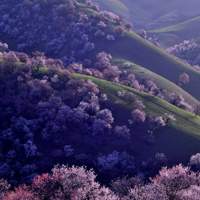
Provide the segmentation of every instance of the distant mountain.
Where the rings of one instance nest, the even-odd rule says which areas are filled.
[[[196,16],[196,17],[189,19],[186,20],[179,23],[164,27],[164,26],[161,28],[149,31],[149,33],[154,34],[160,39],[161,43],[164,43],[166,47],[180,42],[184,40],[197,39],[199,39],[200,35],[199,36],[200,26],[200,16]],[[171,40],[171,42],[167,42]]]
[[[133,0],[135,1],[129,0],[95,0],[104,8],[112,11],[124,17],[128,20],[132,22],[137,28],[156,28],[169,25],[177,23],[200,14],[199,7],[200,2],[198,0],[186,1],[183,4],[183,0],[174,0],[169,1],[159,0]]]

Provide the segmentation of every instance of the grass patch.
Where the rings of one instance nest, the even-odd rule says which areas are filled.
[[[112,54],[116,58],[120,58],[128,61],[133,62],[163,77],[176,84],[177,84],[180,74],[184,72],[188,73],[191,79],[190,83],[185,86],[184,89],[186,91],[199,100],[200,98],[200,93],[199,89],[200,81],[200,73],[191,67],[190,65],[183,62],[179,59],[174,56],[170,55],[162,49],[145,40],[135,33],[133,32],[126,32],[124,36],[117,38],[115,42],[101,41],[97,42],[97,51],[103,50],[108,52]]]
[[[148,31],[148,32],[153,33],[170,33],[184,31],[186,30],[191,31],[191,29],[187,29],[191,26],[196,25],[200,25],[200,16],[195,17],[193,18],[180,23],[173,25],[158,29]]]
[[[80,79],[91,80],[96,84],[97,84],[102,91],[102,92],[106,93],[111,100],[115,102],[117,102],[124,106],[127,111],[128,108],[131,112],[133,106],[131,103],[126,101],[121,97],[117,96],[118,91],[123,91],[130,92],[143,102],[146,107],[145,110],[148,113],[152,115],[166,116],[166,114],[174,116],[176,120],[174,121],[172,120],[169,124],[170,127],[180,131],[184,133],[194,137],[200,139],[200,116],[197,116],[192,113],[183,110],[159,98],[146,93],[137,91],[127,86],[110,82],[105,80],[85,75],[79,74],[73,74],[73,77],[76,78]]]
[[[114,59],[114,64],[117,64],[121,69],[126,70],[131,70],[138,78],[148,80],[153,80],[159,87],[161,89],[165,90],[170,93],[176,92],[178,94],[182,95],[186,101],[195,106],[199,104],[199,101],[176,84],[161,76],[147,69],[132,62],[126,61],[128,60],[118,59]]]

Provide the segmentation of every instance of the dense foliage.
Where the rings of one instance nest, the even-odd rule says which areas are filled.
[[[196,200],[200,199],[199,184],[200,154],[193,155],[188,164],[190,168],[179,165],[168,169],[162,167],[171,165],[164,153],[160,152],[153,146],[163,129],[176,119],[167,113],[155,112],[154,115],[146,109],[145,105],[137,93],[148,97],[157,96],[157,100],[163,99],[176,106],[191,112],[200,113],[200,107],[195,108],[185,101],[183,97],[175,92],[171,93],[159,88],[153,80],[139,77],[132,71],[116,65],[112,55],[99,48],[98,44],[102,42],[114,41],[128,32],[131,28],[130,24],[125,23],[120,17],[111,12],[101,10],[89,0],[1,0],[0,7],[0,39],[6,43],[0,42],[0,199],[5,200],[125,200],[131,199],[136,200],[158,199],[163,200]],[[131,89],[117,91],[115,96],[111,94],[103,84],[98,85],[91,81],[95,77],[102,82],[107,80],[113,83],[116,87],[121,85],[131,87],[135,93],[129,92]],[[183,71],[177,79],[177,83],[184,88],[191,80],[189,75]],[[171,53],[182,51],[182,46],[178,45],[170,49]],[[140,36],[155,43],[154,38],[148,38],[145,31]],[[183,44],[188,48],[192,48],[188,42]],[[144,155],[142,151],[151,151]],[[127,102],[125,106],[122,102]]]
[[[10,1],[2,1],[0,5],[0,37],[6,41],[12,49],[25,52],[31,53],[35,51],[40,51],[51,57],[60,59],[67,65],[76,63],[77,65],[73,65],[73,69],[77,72],[87,74],[128,85],[140,91],[144,91],[162,98],[170,102],[172,98],[175,98],[179,95],[169,94],[168,92],[161,89],[155,84],[153,80],[146,80],[136,77],[133,72],[121,69],[117,66],[112,64],[112,55],[105,52],[99,47],[99,43],[104,43],[118,39],[119,37],[123,37],[123,33],[131,28],[131,26],[123,21],[120,17],[111,12],[106,11],[102,11],[94,4],[90,1],[64,0],[54,1],[55,0],[45,1],[35,0],[33,1],[14,0]],[[180,107],[193,112],[195,108],[187,107],[187,102],[183,99],[185,105]],[[143,37],[153,42],[154,40],[147,37],[144,31]]]
[[[97,6],[96,6],[90,1],[64,0],[51,0],[47,1],[35,0],[34,1],[28,0],[26,1],[22,0],[18,1],[14,0],[8,2],[3,0],[0,5],[0,36],[8,42],[10,46],[15,48],[17,50],[26,52],[41,51],[50,56],[56,58],[60,58],[66,64],[79,61],[89,62],[91,58],[91,54],[94,54],[95,46],[95,40],[105,39],[106,40],[115,40],[115,35],[119,32],[113,33],[107,24],[113,23],[121,31],[127,27],[122,22],[118,16],[112,13],[104,11],[99,11]]]
[[[14,190],[9,190],[9,185],[3,179],[0,183],[2,187],[0,194],[3,200],[47,200],[45,199],[54,200],[78,199],[81,200],[87,199],[94,200],[156,200],[198,200],[200,197],[199,187],[200,181],[200,174],[191,171],[189,168],[179,165],[172,168],[163,168],[156,177],[145,183],[139,177],[118,179],[111,184],[110,188],[102,186],[96,181],[96,176],[93,171],[80,167],[75,167],[55,166],[50,174],[45,174],[35,177],[31,185],[25,186],[20,186]]]
[[[171,53],[180,58],[184,60],[190,64],[193,65],[196,70],[200,70],[200,51],[200,46],[199,41],[196,41],[192,39],[190,40],[185,40],[182,42],[171,47],[167,49],[169,53]]]
[[[108,179],[119,176],[119,174],[135,174],[141,170],[140,166],[143,161],[135,163],[135,151],[130,144],[135,145],[135,137],[144,137],[142,143],[155,136],[152,135],[155,130],[166,125],[167,119],[160,117],[152,117],[145,114],[143,103],[135,98],[127,94],[119,94],[121,96],[129,98],[134,104],[132,113],[128,119],[121,121],[115,106],[106,95],[99,90],[98,86],[88,80],[81,80],[73,78],[73,74],[64,68],[60,60],[49,59],[37,52],[32,58],[23,53],[9,51],[0,53],[0,105],[1,109],[0,116],[0,140],[1,146],[0,153],[0,177],[8,179],[13,185],[22,182],[28,182],[39,172],[45,171],[58,163],[79,164],[83,164],[94,167]],[[155,166],[151,169],[155,171]],[[158,163],[155,158],[155,164]],[[150,169],[148,173],[152,173]]]

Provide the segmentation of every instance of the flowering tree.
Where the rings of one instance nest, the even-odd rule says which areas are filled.
[[[200,198],[200,187],[195,185],[193,185],[188,188],[181,190],[176,193],[176,195],[175,199],[180,200],[199,200]]]
[[[192,39],[193,40],[185,40],[182,42],[171,47],[167,49],[168,52],[184,60],[190,64],[195,65],[200,65],[199,55],[200,46],[199,42]]]
[[[153,183],[156,184],[162,185],[164,186],[169,197],[174,198],[174,195],[175,197],[177,191],[190,187],[190,185],[197,184],[198,182],[198,178],[195,173],[190,171],[190,169],[181,165],[179,165],[170,169],[164,168],[160,171],[158,176],[157,176],[153,179]]]
[[[141,200],[153,200],[157,199],[164,200],[169,200],[169,199],[167,195],[164,187],[160,185],[154,184],[148,184],[150,185],[141,186],[137,186],[131,189],[129,193],[125,198],[126,200],[130,199]]]
[[[184,73],[180,74],[179,78],[179,82],[181,85],[185,85],[189,83],[190,81],[190,77],[187,73]]]
[[[190,161],[189,163],[192,168],[196,170],[199,170],[200,168],[200,153],[198,153],[196,154],[191,156]]]
[[[136,109],[132,111],[132,117],[133,121],[137,123],[144,122],[145,122],[146,116],[145,112],[141,110],[137,109]]]
[[[121,126],[116,126],[114,130],[114,133],[118,136],[124,137],[125,138],[129,138],[130,136],[130,129],[125,125]]]
[[[56,167],[52,169],[52,174],[44,174],[35,178],[31,186],[27,187],[25,186],[16,188],[15,190],[10,192],[6,194],[4,200],[46,200],[46,199],[50,200],[81,199],[95,199],[118,200],[118,197],[109,189],[105,187],[101,187],[99,183],[95,181],[96,176],[92,170],[87,170],[82,167],[73,167],[69,168],[65,166],[59,166],[61,167]]]
[[[0,199],[2,199],[7,191],[10,189],[10,185],[7,183],[8,182],[2,179],[0,181]]]
[[[0,42],[0,52],[8,51],[8,45],[5,43]]]
[[[24,186],[20,187],[16,189],[14,190],[16,191],[12,191],[8,193],[7,193],[3,199],[4,200],[40,200],[40,198],[39,198],[31,191],[26,187],[22,187]]]

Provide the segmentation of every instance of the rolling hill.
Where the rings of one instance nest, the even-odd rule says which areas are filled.
[[[158,37],[161,42],[161,44],[164,44],[164,46],[168,46],[173,45],[177,43],[181,42],[184,40],[197,39],[199,38],[200,24],[200,16],[195,16],[197,17],[192,18],[176,24],[168,26],[153,30],[147,31],[151,34],[155,34],[157,38]]]
[[[128,14],[129,10],[125,4],[120,0],[106,0],[108,1],[104,0],[100,1],[97,0],[95,1],[105,9],[110,10],[114,10],[116,14],[118,14],[122,16],[127,16],[128,18]]]
[[[200,127],[200,117],[176,107],[159,98],[143,92],[140,92],[134,89],[124,85],[115,83],[94,77],[81,74],[70,74],[71,78],[69,79],[69,74],[63,69],[53,67],[45,66],[30,67],[29,65],[16,61],[5,61],[1,58],[0,63],[0,70],[1,81],[6,80],[12,80],[15,84],[16,89],[20,91],[20,78],[17,84],[15,82],[16,76],[22,75],[29,70],[34,70],[29,74],[35,79],[33,79],[36,84],[39,79],[43,85],[47,83],[42,79],[45,77],[56,77],[61,81],[56,82],[51,78],[48,79],[53,86],[56,93],[53,95],[61,93],[67,89],[61,88],[64,86],[69,89],[70,86],[74,81],[68,86],[65,82],[71,79],[90,80],[96,84],[102,93],[107,94],[109,101],[108,107],[112,108],[112,110],[117,122],[120,121],[120,123],[126,122],[130,118],[130,114],[133,108],[134,103],[118,95],[119,92],[127,92],[132,94],[137,99],[141,101],[145,106],[145,112],[152,116],[162,116],[164,117],[171,116],[171,120],[169,121],[167,126],[154,133],[156,138],[155,140],[155,144],[151,145],[147,145],[139,136],[135,135],[135,141],[130,140],[131,143],[139,145],[136,150],[134,147],[134,152],[137,151],[137,156],[141,159],[146,159],[152,156],[157,152],[161,152],[165,153],[171,162],[182,161],[188,160],[189,156],[199,151],[200,149],[200,135],[199,131]],[[76,137],[72,140],[72,141],[76,141]],[[11,95],[15,95],[14,93],[10,93]],[[106,145],[104,149],[107,149]]]
[[[73,173],[75,167],[67,168],[63,166],[85,166],[89,168],[93,168],[98,175],[98,182],[109,184],[112,180],[116,180],[116,187],[125,190],[138,193],[138,198],[131,196],[126,198],[122,196],[113,198],[109,191],[99,192],[100,199],[104,199],[103,193],[115,200],[121,199],[139,199],[140,194],[136,191],[138,187],[134,177],[133,191],[128,188],[126,184],[132,184],[131,176],[138,177],[138,185],[144,189],[140,184],[156,174],[164,166],[171,166],[178,163],[188,164],[190,157],[195,154],[195,163],[199,168],[200,148],[200,72],[173,56],[136,33],[127,22],[136,20],[136,27],[141,27],[153,21],[159,27],[160,23],[166,25],[171,15],[175,14],[174,21],[179,21],[179,17],[183,15],[187,18],[200,10],[194,8],[195,0],[188,2],[182,7],[180,0],[170,0],[166,7],[165,0],[98,0],[102,7],[115,12],[122,16],[126,21],[114,14],[100,9],[90,1],[84,0],[35,0],[31,1],[17,0],[8,1],[2,0],[0,6],[0,68],[0,188],[2,184],[1,178],[8,180],[13,186],[33,182],[33,195],[28,192],[24,192],[25,199],[41,199],[35,197],[35,187],[43,193],[44,182],[48,181],[48,189],[57,191],[50,199],[72,199],[76,198],[90,199],[90,191],[86,192],[88,185],[92,185],[94,174],[90,176],[85,187],[79,191],[78,186],[87,176],[83,172]],[[154,30],[153,34],[166,34],[182,33],[189,29],[196,28],[200,19],[197,17],[171,27]],[[186,179],[185,170],[197,180],[196,175],[178,165],[178,171],[172,172],[172,179]],[[147,192],[151,190],[159,193],[163,191],[163,198],[151,198],[156,199],[173,199],[172,194],[162,185],[158,188],[148,188]],[[58,195],[68,183],[74,189],[70,197],[68,192],[62,196]],[[34,178],[39,174],[48,172],[56,165],[63,165],[54,169],[51,176],[56,173],[55,181],[47,174]],[[182,89],[178,84],[181,74],[188,76]],[[19,195],[32,186],[24,187],[16,191]],[[58,180],[62,180],[65,185],[59,186]],[[171,100],[172,92],[181,96],[176,96]],[[99,199],[96,194],[92,195],[91,199]],[[11,191],[11,198],[16,196]],[[170,181],[174,190],[174,182]],[[93,184],[98,189],[100,185]],[[174,10],[175,6],[181,10]],[[42,199],[49,199],[43,195]],[[126,176],[127,180],[120,178]],[[187,7],[187,12],[182,8]],[[74,180],[71,184],[70,177]],[[155,181],[154,186],[159,186]]]
[[[111,11],[117,14],[122,17],[127,21],[134,24],[135,27],[140,28],[144,27],[144,24],[149,22],[147,21],[151,18],[151,14],[147,12],[145,12],[145,10],[139,6],[137,2],[135,3],[131,2],[133,1],[115,0],[95,0],[103,9]]]
[[[161,99],[145,93],[137,91],[133,89],[123,85],[117,84],[111,82],[96,78],[84,75],[78,74],[74,74],[73,77],[80,79],[92,80],[103,92],[105,92],[113,103],[118,105],[119,108],[121,104],[121,110],[116,111],[125,118],[127,118],[128,114],[131,110],[133,106],[129,101],[125,100],[117,95],[118,91],[123,91],[130,92],[143,102],[146,107],[145,110],[148,113],[155,116],[163,116],[170,115],[174,116],[175,120],[171,120],[168,126],[162,130],[162,133],[158,133],[155,146],[149,150],[150,155],[155,150],[163,152],[167,154],[168,157],[174,161],[178,158],[185,160],[187,160],[190,154],[199,151],[200,135],[199,128],[200,130],[200,117],[193,114],[185,111],[174,106]],[[147,152],[143,152],[145,150],[141,150],[145,156],[149,155]],[[169,141],[170,145],[166,145]]]
[[[163,28],[157,29],[148,32],[157,33],[173,33],[179,34],[183,36],[187,36],[191,38],[198,34],[200,22],[200,16],[198,16],[193,18],[182,22],[174,25],[168,26]]]
[[[91,80],[99,86],[101,90],[107,94],[112,100],[113,102],[117,102],[122,105],[126,107],[124,108],[132,109],[133,107],[132,103],[128,102],[128,104],[125,100],[124,101],[122,96],[121,98],[116,94],[120,91],[122,92],[124,91],[133,93],[137,98],[143,102],[146,107],[146,112],[155,116],[158,115],[165,116],[166,114],[170,115],[174,115],[174,116],[176,120],[174,121],[172,120],[170,124],[171,127],[181,130],[186,133],[194,136],[200,139],[200,135],[199,131],[200,125],[200,117],[176,107],[157,97],[148,94],[143,92],[139,92],[134,89],[124,85],[118,84],[113,83],[102,79],[100,79],[90,76],[79,74],[74,74],[73,77],[75,78],[86,79]]]
[[[168,1],[167,5],[164,0],[138,0],[134,1],[130,0],[94,0],[103,8],[112,11],[116,13],[125,18],[134,24],[136,28],[147,28],[152,27],[156,28],[164,26],[162,25],[168,26],[179,22],[183,19],[187,19],[195,16],[200,14],[198,7],[199,7],[199,0],[194,0],[187,2],[182,3],[182,0]]]
[[[200,93],[198,87],[200,83],[200,73],[194,69],[188,64],[185,63],[179,59],[169,54],[162,49],[154,45],[148,41],[144,39],[132,31],[128,31],[123,34],[123,36],[119,37],[114,41],[102,41],[100,40],[96,41],[96,51],[106,51],[110,53],[116,58],[120,59],[124,59],[128,61],[133,62],[159,75],[176,84],[178,83],[178,79],[180,74],[184,72],[188,74],[191,80],[189,84],[184,87],[184,90],[194,97],[200,100]],[[97,12],[92,12],[91,15],[97,15]],[[111,30],[115,27],[111,24]],[[86,11],[87,13],[87,8]]]
[[[176,84],[177,84],[179,75],[184,72],[188,73],[191,79],[190,83],[184,87],[184,91],[185,90],[193,96],[198,99],[200,99],[200,94],[198,86],[200,83],[200,72],[196,71],[189,65],[183,62],[174,56],[170,55],[160,48],[145,40],[133,32],[127,32],[124,36],[117,39],[116,41],[108,43],[102,42],[102,41],[98,43],[99,50],[105,49],[115,57],[117,58],[124,59],[128,61],[133,62],[143,67],[148,69],[153,72],[160,75]]]
[[[61,60],[66,60],[65,56],[68,54],[72,54],[76,50],[77,54],[80,54],[79,58],[84,56],[82,50],[90,51],[84,54],[85,58],[94,56],[101,51],[105,51],[112,54],[113,57],[126,60],[137,64],[177,84],[180,74],[184,72],[190,76],[190,83],[185,86],[183,89],[199,100],[200,96],[198,85],[200,85],[200,72],[195,71],[193,68],[176,58],[168,54],[160,48],[155,46],[132,31],[126,31],[126,29],[122,35],[116,35],[115,41],[104,38],[94,37],[97,27],[93,28],[90,24],[91,22],[86,23],[86,26],[83,33],[75,31],[74,35],[67,27],[70,26],[74,27],[74,22],[70,22],[70,16],[64,12],[64,17],[68,20],[62,21],[66,23],[66,28],[63,29],[63,26],[58,25],[56,19],[53,15],[54,6],[50,4],[49,12],[48,13],[49,17],[44,16],[43,12],[39,13],[44,21],[44,23],[36,24],[38,16],[30,18],[32,21],[30,30],[21,25],[21,20],[24,20],[23,14],[18,22],[20,27],[17,31],[24,35],[19,37],[13,38],[13,35],[16,31],[13,26],[12,19],[9,24],[10,30],[6,26],[0,27],[2,31],[0,35],[8,41],[13,46],[14,50],[16,46],[23,47],[24,43],[21,39],[30,41],[28,42],[29,48],[25,46],[24,51],[30,53],[35,50],[44,51],[48,56],[63,59]],[[97,17],[100,21],[102,13],[92,8],[81,1],[77,1],[74,5],[74,15],[77,15],[76,20],[79,20],[79,12],[81,15],[86,14],[94,24]],[[113,34],[115,35],[116,22],[105,16],[104,19],[107,26],[104,30],[108,36]],[[56,34],[46,30],[46,23],[53,31],[56,27]],[[78,26],[77,29],[82,31],[83,29],[81,23],[77,21]],[[12,5],[5,1],[5,5],[7,10]],[[55,47],[54,42],[59,43],[58,50]],[[71,38],[69,42],[74,43],[70,45],[66,41],[69,37]],[[39,39],[38,34],[42,32],[43,37]],[[53,23],[48,19],[51,18],[55,20]],[[3,7],[1,12],[6,12],[5,8]],[[67,58],[67,60],[72,60],[76,58]],[[30,12],[35,12],[30,7]],[[35,38],[36,43],[30,38]],[[21,6],[22,11],[25,9]],[[4,17],[0,20],[4,21]],[[13,11],[13,17],[15,12]],[[86,37],[82,37],[83,34]],[[35,47],[37,42],[37,48]],[[92,38],[91,41],[88,39]]]
[[[151,80],[155,82],[157,86],[158,84],[159,86],[159,88],[166,91],[171,93],[175,92],[183,96],[185,100],[191,104],[192,105],[198,105],[199,101],[176,84],[175,84],[167,79],[149,70],[148,69],[131,62],[125,60],[119,59],[114,59],[114,63],[124,70],[129,70],[133,72],[136,76],[137,77],[144,80]]]
[[[1,109],[0,118],[3,123],[0,124],[1,155],[1,177],[6,178],[13,186],[24,184],[13,191],[5,180],[1,179],[1,196],[5,199],[35,199],[48,198],[66,199],[83,198],[117,200],[126,195],[131,200],[133,195],[120,194],[115,190],[119,185],[121,174],[126,177],[123,181],[130,180],[136,181],[141,179],[127,179],[128,175],[144,175],[142,180],[147,180],[151,174],[155,174],[164,165],[187,163],[191,155],[200,151],[200,117],[176,107],[154,96],[138,91],[126,86],[90,76],[70,72],[60,63],[43,55],[30,57],[24,53],[14,52],[2,52],[0,56],[0,103]],[[137,130],[137,125],[130,125],[133,129],[130,137],[124,139],[124,131],[120,137],[114,132],[107,132],[106,128],[111,129],[122,117],[121,124],[129,119],[134,103],[118,95],[120,92],[127,92],[144,103],[146,113],[155,116],[172,116],[166,126],[152,132],[146,132],[155,138],[154,143],[144,142],[143,133]],[[199,176],[188,168],[179,165],[170,169],[164,168],[156,178],[151,180],[159,180],[163,175],[167,181],[172,180],[172,185],[174,189],[174,179],[182,183],[191,179],[191,185],[199,184]],[[117,176],[116,188],[112,185],[112,191],[104,187],[100,188],[100,184],[95,182],[96,176],[93,171],[83,167],[74,167],[82,165],[95,168],[100,183],[108,183]],[[95,111],[94,104],[98,102],[101,93],[108,96],[103,104]],[[103,132],[98,132],[96,136],[93,130],[97,131],[107,122],[111,126],[105,127]],[[155,199],[160,199],[160,189],[158,195],[150,195]],[[150,191],[145,189],[144,200]],[[51,173],[47,174],[55,163],[56,165]],[[43,63],[37,64],[42,57]],[[88,106],[93,110],[87,110]],[[29,184],[33,179],[33,185]],[[167,193],[163,193],[164,199]],[[143,127],[149,123],[142,124]],[[143,185],[142,190],[147,187]],[[173,179],[169,178],[172,174]],[[139,180],[139,188],[141,183]]]

